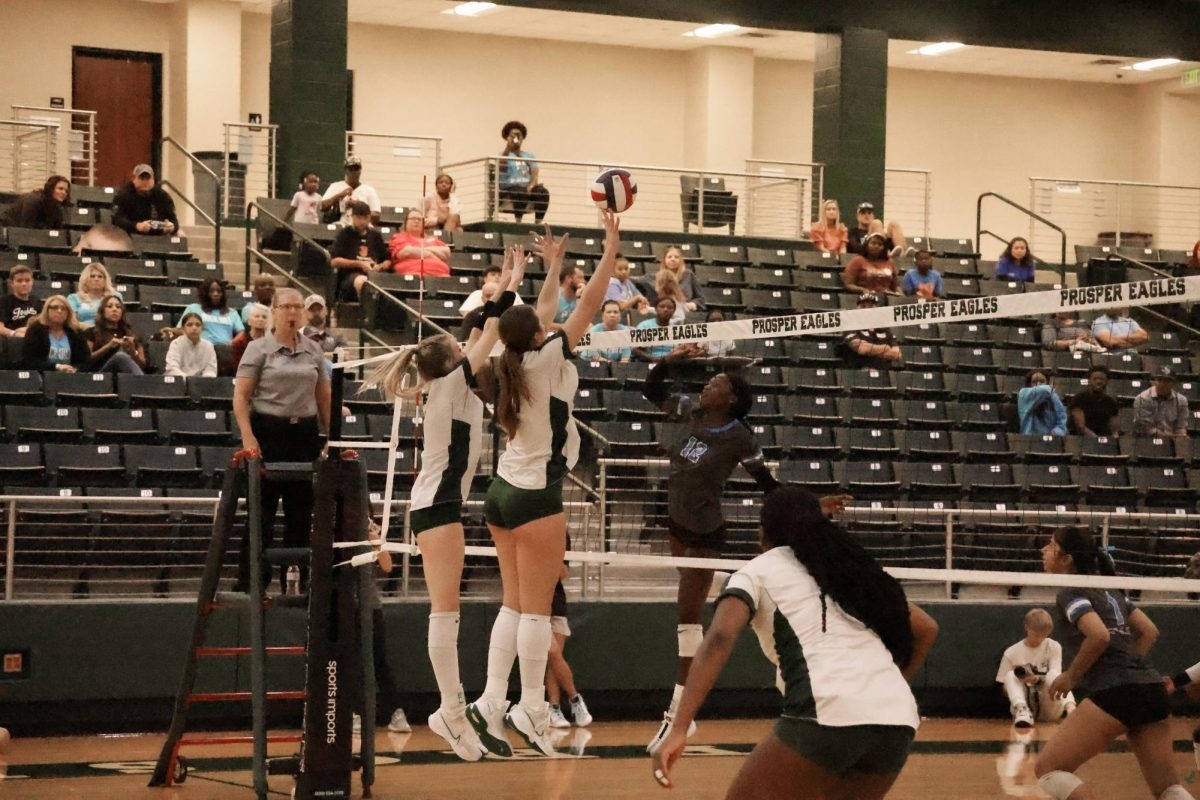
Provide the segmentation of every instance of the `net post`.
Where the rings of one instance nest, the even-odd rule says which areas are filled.
[[[599,548],[602,553],[607,553],[609,549],[607,479],[607,465],[602,457],[598,461],[598,491],[600,499],[600,508],[599,523],[600,529]],[[602,599],[605,591],[605,563],[601,562],[598,566],[597,589]],[[587,565],[584,569],[585,582],[584,586],[586,591]]]
[[[954,527],[952,513],[948,510],[944,510],[945,518],[945,569],[948,571],[953,568],[953,541]],[[952,599],[953,595],[953,584],[948,575],[945,584],[945,595],[946,599]]]

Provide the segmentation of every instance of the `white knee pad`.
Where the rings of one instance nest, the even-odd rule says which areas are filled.
[[[701,624],[681,624],[677,626],[678,648],[678,656],[684,658],[692,658],[698,650],[703,639],[703,628]]]
[[[1079,786],[1083,785],[1083,781],[1073,773],[1062,771],[1052,771],[1042,776],[1038,781],[1039,788],[1055,800],[1066,800]]]

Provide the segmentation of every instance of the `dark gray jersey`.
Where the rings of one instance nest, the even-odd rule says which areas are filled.
[[[1128,620],[1134,609],[1132,602],[1121,591],[1077,588],[1064,588],[1057,594],[1056,621],[1060,638],[1076,654],[1085,637],[1078,627],[1079,620],[1089,612],[1097,613],[1110,633],[1110,641],[1106,649],[1079,682],[1078,688],[1091,692],[1129,684],[1161,683],[1161,676],[1138,651]]]

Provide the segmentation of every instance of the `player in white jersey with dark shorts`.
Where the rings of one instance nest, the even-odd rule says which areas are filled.
[[[464,564],[463,501],[468,495],[481,452],[483,404],[474,391],[476,374],[485,366],[498,337],[498,317],[510,305],[523,278],[525,254],[521,248],[507,250],[500,285],[507,289],[497,300],[489,302],[481,319],[482,327],[472,331],[465,354],[454,339],[447,335],[431,336],[387,363],[366,381],[378,385],[389,398],[404,397],[413,400],[425,394],[421,468],[411,492],[410,523],[420,549],[431,605],[427,640],[429,656],[441,696],[441,705],[429,718],[430,729],[446,740],[461,759],[475,762],[488,752],[465,715],[466,705],[460,678],[458,658],[458,635],[460,619],[460,587]]]
[[[1190,667],[1165,681],[1165,685],[1169,694],[1183,690],[1192,701],[1200,701],[1200,661]],[[1200,725],[1193,731],[1193,750],[1197,768],[1200,769]]]
[[[937,625],[928,615],[907,601],[900,585],[823,513],[821,499],[798,486],[785,486],[768,494],[762,508],[761,546],[764,552],[731,577],[718,599],[713,621],[694,658],[672,728],[653,755],[654,778],[669,789],[670,773],[686,745],[687,729],[719,675],[744,627],[752,626],[765,656],[777,666],[777,684],[783,696],[783,713],[770,734],[749,755],[725,796],[739,800],[808,797],[882,798],[904,764],[919,721],[918,707],[907,682],[920,668],[937,632]]]
[[[556,239],[547,226],[545,235],[534,234],[534,248],[546,265],[545,282],[536,307],[515,305],[502,314],[498,331],[505,347],[497,370],[501,382],[496,414],[509,439],[486,497],[485,516],[498,553],[504,599],[490,638],[486,686],[482,697],[468,707],[467,715],[488,750],[503,749],[504,725],[517,732],[537,753],[553,754],[544,682],[551,636],[551,603],[565,551],[566,521],[562,501],[562,480],[578,459],[579,437],[571,414],[578,382],[572,351],[600,308],[620,245],[617,216],[604,211],[605,240],[602,257],[566,322],[551,332],[551,323],[558,309],[558,280],[566,250],[566,236]],[[506,695],[514,654],[520,664],[521,701],[506,714]]]

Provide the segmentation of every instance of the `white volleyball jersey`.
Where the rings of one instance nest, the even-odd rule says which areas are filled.
[[[1005,650],[996,675],[996,681],[1002,683],[1006,674],[1018,666],[1032,666],[1038,675],[1062,674],[1062,646],[1056,641],[1047,637],[1037,648],[1028,647],[1023,639]]]
[[[861,622],[847,613],[827,595],[823,611],[820,587],[788,546],[780,546],[763,553],[730,577],[718,601],[733,596],[748,604],[752,613],[751,625],[767,658],[777,666],[777,683],[783,695],[783,716],[813,720],[822,725],[840,727],[865,724],[919,726],[919,711],[909,686],[881,639]]]
[[[578,379],[572,353],[563,333],[558,331],[547,336],[541,348],[524,354],[523,366],[532,398],[521,400],[520,424],[515,437],[511,437],[499,458],[497,470],[499,476],[515,487],[531,490],[542,489],[560,482],[577,461],[579,450],[579,436],[572,414]]]
[[[422,429],[423,442],[421,468],[411,493],[411,509],[418,510],[444,503],[459,502],[467,498],[480,456],[482,439],[483,403],[472,391],[475,381],[468,361],[464,359],[448,374],[429,383]]]

